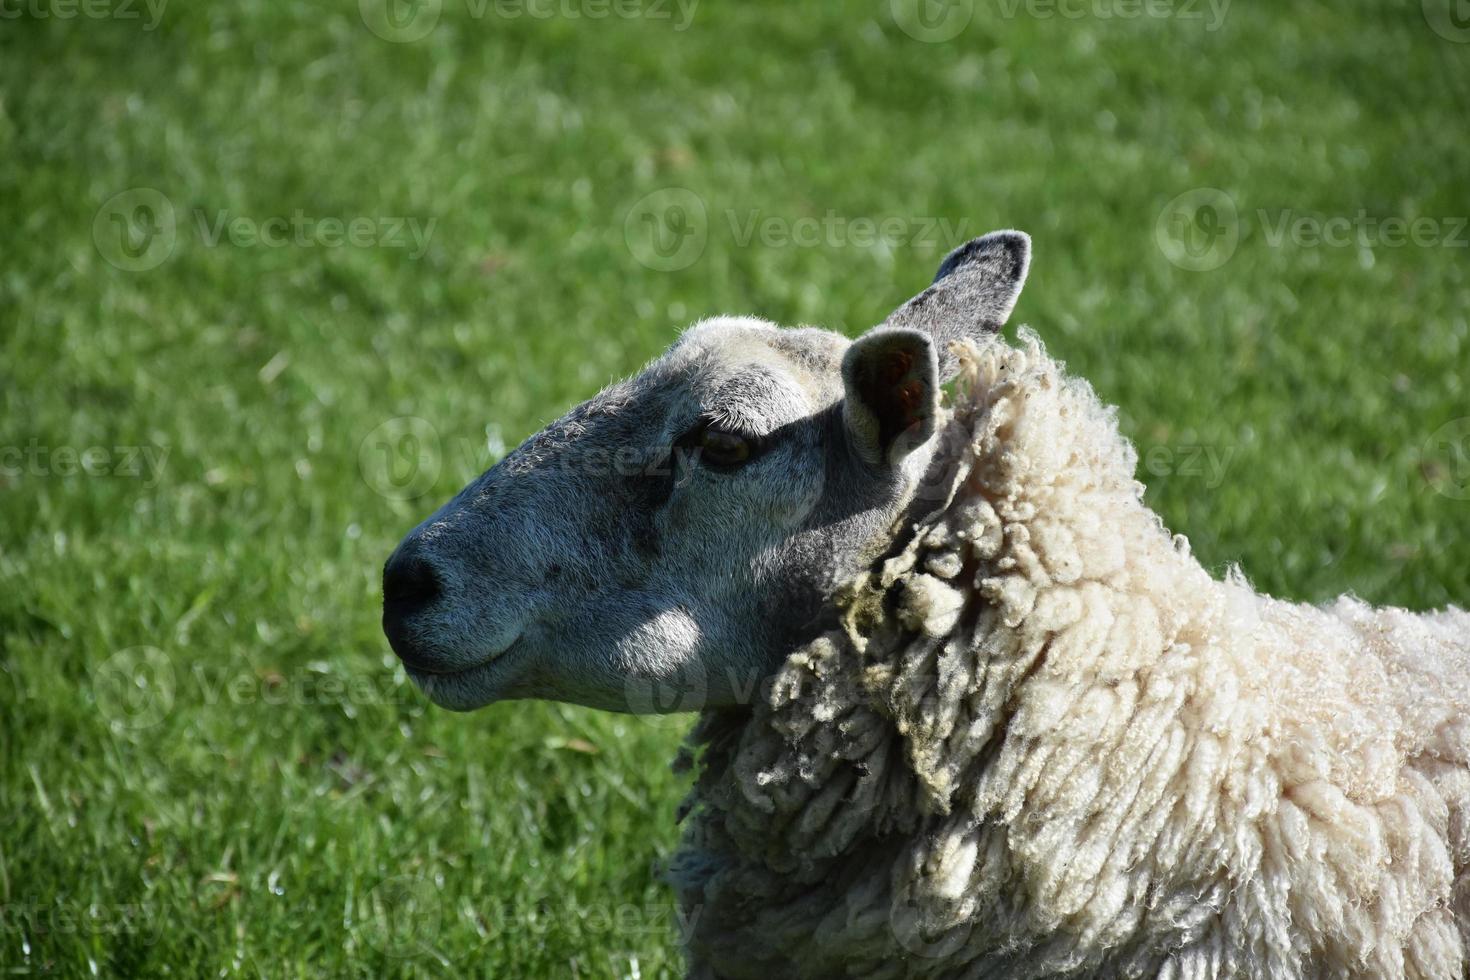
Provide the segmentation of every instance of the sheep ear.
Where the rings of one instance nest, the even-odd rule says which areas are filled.
[[[934,432],[939,401],[937,363],[934,344],[926,334],[916,330],[877,328],[854,341],[843,358],[842,373],[845,391],[843,410],[845,428],[858,455],[872,466],[895,467],[914,449],[929,439]]]
[[[972,240],[951,252],[942,262],[932,285],[893,312],[882,326],[922,330],[935,340],[941,379],[948,380],[957,370],[957,361],[948,349],[951,342],[967,337],[975,339],[1001,330],[1015,305],[1028,274],[1031,248],[1029,236],[1017,230],[997,231]]]

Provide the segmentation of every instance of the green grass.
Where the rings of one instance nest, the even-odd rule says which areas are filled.
[[[751,218],[895,218],[1029,229],[1037,242],[1033,276],[1016,314],[1120,409],[1154,504],[1213,569],[1238,560],[1263,589],[1312,601],[1350,589],[1372,601],[1422,607],[1470,601],[1470,248],[1271,243],[1276,216],[1430,217],[1443,236],[1470,210],[1470,46],[1437,36],[1417,2],[1235,4],[1215,32],[1187,18],[1001,17],[999,0],[981,0],[966,32],[947,44],[919,43],[896,26],[889,4],[700,3],[686,29],[670,19],[473,17],[466,0],[449,0],[426,39],[388,44],[365,28],[355,3],[246,2],[168,5],[155,31],[136,20],[23,16],[0,27],[0,464],[0,971],[24,974],[658,976],[678,971],[670,899],[650,869],[672,844],[681,782],[666,768],[685,721],[641,720],[546,704],[505,704],[465,717],[430,709],[400,674],[378,630],[378,570],[397,539],[495,454],[658,352],[693,318],[726,311],[862,331],[925,282],[950,239],[866,247],[850,227],[809,246],[741,235]],[[258,220],[309,216],[434,221],[427,249],[210,243],[218,212]],[[1235,254],[1212,272],[1176,268],[1155,241],[1156,220],[1169,200],[1199,186],[1224,190],[1241,216]],[[646,268],[634,202],[668,186],[691,190],[706,210],[704,252],[673,272]],[[166,197],[178,222],[172,253],[146,272],[116,268],[108,200],[140,186]],[[408,416],[426,419],[425,470],[383,469]],[[166,453],[157,471],[131,477],[116,446]],[[64,449],[107,448],[71,476]]]

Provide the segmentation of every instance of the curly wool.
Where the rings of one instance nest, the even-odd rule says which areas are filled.
[[[1018,350],[1000,342],[962,348],[961,391],[944,431],[933,511],[897,530],[887,558],[835,597],[844,625],[790,656],[752,712],[708,711],[691,734],[684,762],[699,766],[683,843],[668,872],[682,903],[692,977],[823,977],[1463,977],[1470,934],[1470,613],[1374,609],[1349,597],[1319,608],[1260,597],[1236,572],[1216,582],[1142,502],[1134,452],[1086,383],[1064,377],[1032,334]]]

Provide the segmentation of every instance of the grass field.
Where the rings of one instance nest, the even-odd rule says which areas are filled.
[[[1343,591],[1412,608],[1470,602],[1470,133],[1470,34],[1448,1],[1228,4],[976,0],[970,21],[919,18],[904,0],[826,6],[764,3],[441,0],[409,9],[262,0],[152,8],[132,0],[26,0],[0,19],[0,971],[23,975],[654,977],[678,972],[673,909],[651,868],[672,843],[681,782],[666,768],[686,720],[610,716],[551,704],[505,704],[465,717],[431,709],[403,677],[378,630],[380,566],[399,536],[501,452],[610,380],[637,369],[697,316],[736,311],[860,332],[925,283],[943,252],[966,236],[1013,225],[1035,236],[1033,275],[1016,315],[1120,408],[1153,503],[1213,569],[1238,561],[1263,589],[1315,601]]]

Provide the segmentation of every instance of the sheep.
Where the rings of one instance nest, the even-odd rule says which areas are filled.
[[[1142,502],[1134,452],[1086,384],[1067,376],[1028,330],[1015,347],[999,337],[1028,273],[1031,242],[1020,232],[994,232],[951,252],[930,286],[856,341],[817,328],[785,329],[746,317],[702,321],[632,380],[613,386],[534,436],[410,532],[384,567],[384,629],[412,678],[437,705],[464,711],[509,698],[543,697],[627,712],[703,709],[677,764],[697,772],[681,814],[685,838],[665,871],[682,905],[691,977],[1463,977],[1470,935],[1470,616],[1456,608],[1428,614],[1371,608],[1349,597],[1319,609],[1260,597],[1237,570],[1216,582]],[[694,693],[681,701],[653,695],[679,683]]]
[[[1370,607],[1348,596],[1319,609],[1258,596],[1238,570],[1215,582],[1143,501],[1134,451],[1086,383],[1067,377],[1028,330],[1019,344],[961,342],[961,387],[943,437],[931,509],[911,523],[900,523],[885,557],[838,591],[842,624],[789,656],[751,713],[715,709],[702,714],[680,763],[699,767],[683,841],[668,870],[688,922],[691,977],[1465,977],[1470,918],[1470,614],[1454,609],[1427,615]]]
[[[830,626],[832,591],[881,549],[889,525],[908,508],[934,451],[941,381],[956,369],[944,340],[999,331],[1015,304],[1029,267],[1030,240],[1018,232],[996,232],[961,246],[944,261],[934,283],[858,340],[817,328],[785,329],[751,317],[721,317],[699,322],[636,377],[608,388],[527,440],[406,535],[384,567],[383,628],[411,678],[441,707],[468,711],[499,700],[538,697],[630,712],[749,704],[751,693],[792,651]]]

